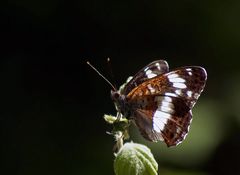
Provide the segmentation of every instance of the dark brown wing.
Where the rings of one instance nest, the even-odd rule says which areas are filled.
[[[148,80],[144,82],[138,86],[134,88],[131,92],[127,94],[127,99],[132,99],[148,95],[159,95],[173,97],[178,97],[184,100],[184,101],[189,108],[192,108],[203,90],[204,89],[207,77],[207,74],[204,68],[195,66],[190,66],[192,67],[183,67],[170,72],[165,74],[160,75],[154,78]]]
[[[142,134],[147,140],[153,141],[164,140],[167,145],[171,146],[179,144],[186,136],[188,132],[192,117],[192,113],[191,110],[201,93],[205,85],[207,75],[205,70],[200,67],[184,67],[176,70],[156,77],[145,82],[141,84],[137,87],[132,90],[127,96],[127,100],[132,108],[133,114],[134,119]]]
[[[191,111],[181,98],[161,96],[157,96],[150,95],[142,98],[147,103],[140,106],[134,110],[133,116],[134,120],[138,127],[143,137],[148,140],[153,142],[160,141],[164,141],[169,146],[173,146],[179,144],[185,137],[188,132],[192,117]]]
[[[137,73],[133,76],[133,78],[129,81],[125,87],[124,91],[123,89],[123,94],[127,95],[130,91],[139,85],[147,80],[155,77],[164,73],[167,73],[169,70],[168,63],[164,60],[157,60],[153,62],[152,62],[143,68]]]

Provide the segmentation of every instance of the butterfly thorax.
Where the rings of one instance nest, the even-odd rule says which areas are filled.
[[[118,112],[120,112],[124,117],[129,118],[131,116],[130,111],[130,109],[126,99],[126,96],[122,94],[117,91],[113,90],[111,90],[111,97],[114,102],[116,108]]]

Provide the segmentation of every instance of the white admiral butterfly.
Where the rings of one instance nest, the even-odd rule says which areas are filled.
[[[123,116],[134,120],[144,138],[150,141],[156,142],[157,141],[164,141],[169,146],[174,146],[182,142],[185,138],[189,130],[189,128],[192,118],[192,109],[204,88],[207,78],[207,74],[204,68],[196,66],[181,67],[169,72],[169,66],[165,60],[158,60],[149,64],[142,69],[126,84],[122,90],[117,91],[115,87],[111,91],[111,96],[117,107],[119,113]]]

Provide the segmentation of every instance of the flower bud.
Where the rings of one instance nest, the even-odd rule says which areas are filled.
[[[114,170],[116,175],[157,175],[158,167],[158,165],[153,156],[149,148],[143,145],[134,143],[125,143],[123,146],[116,155],[116,157],[114,163]]]

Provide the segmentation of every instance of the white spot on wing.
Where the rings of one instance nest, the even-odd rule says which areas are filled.
[[[173,87],[180,88],[181,89],[185,89],[187,86],[183,83],[173,83]]]
[[[145,70],[146,74],[151,74],[152,72],[153,71],[147,69]]]
[[[163,101],[161,102],[161,106],[162,106],[170,108],[173,108],[174,107],[173,104],[174,103]]]
[[[186,70],[191,77],[192,75],[192,69],[191,68],[187,68]]]
[[[193,92],[191,91],[187,91],[187,95],[188,97],[192,97]]]
[[[177,133],[179,133],[180,134],[182,130],[180,129],[182,128],[178,127],[176,129]]]
[[[155,98],[155,102],[159,102],[159,103],[164,101],[165,102],[172,102],[172,99],[170,97],[164,96],[156,96]]]
[[[158,102],[159,105],[161,103],[163,105],[167,104],[167,105],[172,102],[172,98],[171,97],[163,96],[165,97],[161,96],[156,96],[155,98],[155,102]]]
[[[148,78],[152,78],[158,75],[154,73],[150,70],[146,70],[146,74]]]
[[[200,95],[201,94],[195,93],[194,96],[195,99],[199,99],[198,98]]]
[[[180,75],[173,73],[175,74],[171,74],[167,76],[169,79],[174,78],[180,77],[178,76]]]
[[[173,83],[184,83],[186,80],[182,78],[178,78],[180,77],[176,78],[170,78],[169,81]]]
[[[173,93],[169,93],[167,92],[163,95],[174,97],[179,97],[175,94]]]
[[[156,132],[160,132],[164,129],[165,125],[170,117],[171,117],[171,115],[167,113],[157,110],[154,115],[153,118],[153,127]]]
[[[171,102],[172,102],[172,99],[169,97],[164,97],[164,101]]]
[[[158,63],[154,64],[156,65],[159,70],[160,70],[160,64]]]
[[[155,89],[150,85],[152,84],[148,84],[147,86],[149,91],[152,93],[156,92],[155,91]]]
[[[174,112],[174,111],[171,107],[167,106],[160,106],[160,110],[167,113],[173,114]]]
[[[175,90],[175,93],[180,96],[182,95],[182,90],[178,89],[179,90]]]
[[[174,106],[172,102],[172,99],[169,97],[164,97],[159,105],[160,110],[167,113],[172,113],[170,114],[174,113]]]

